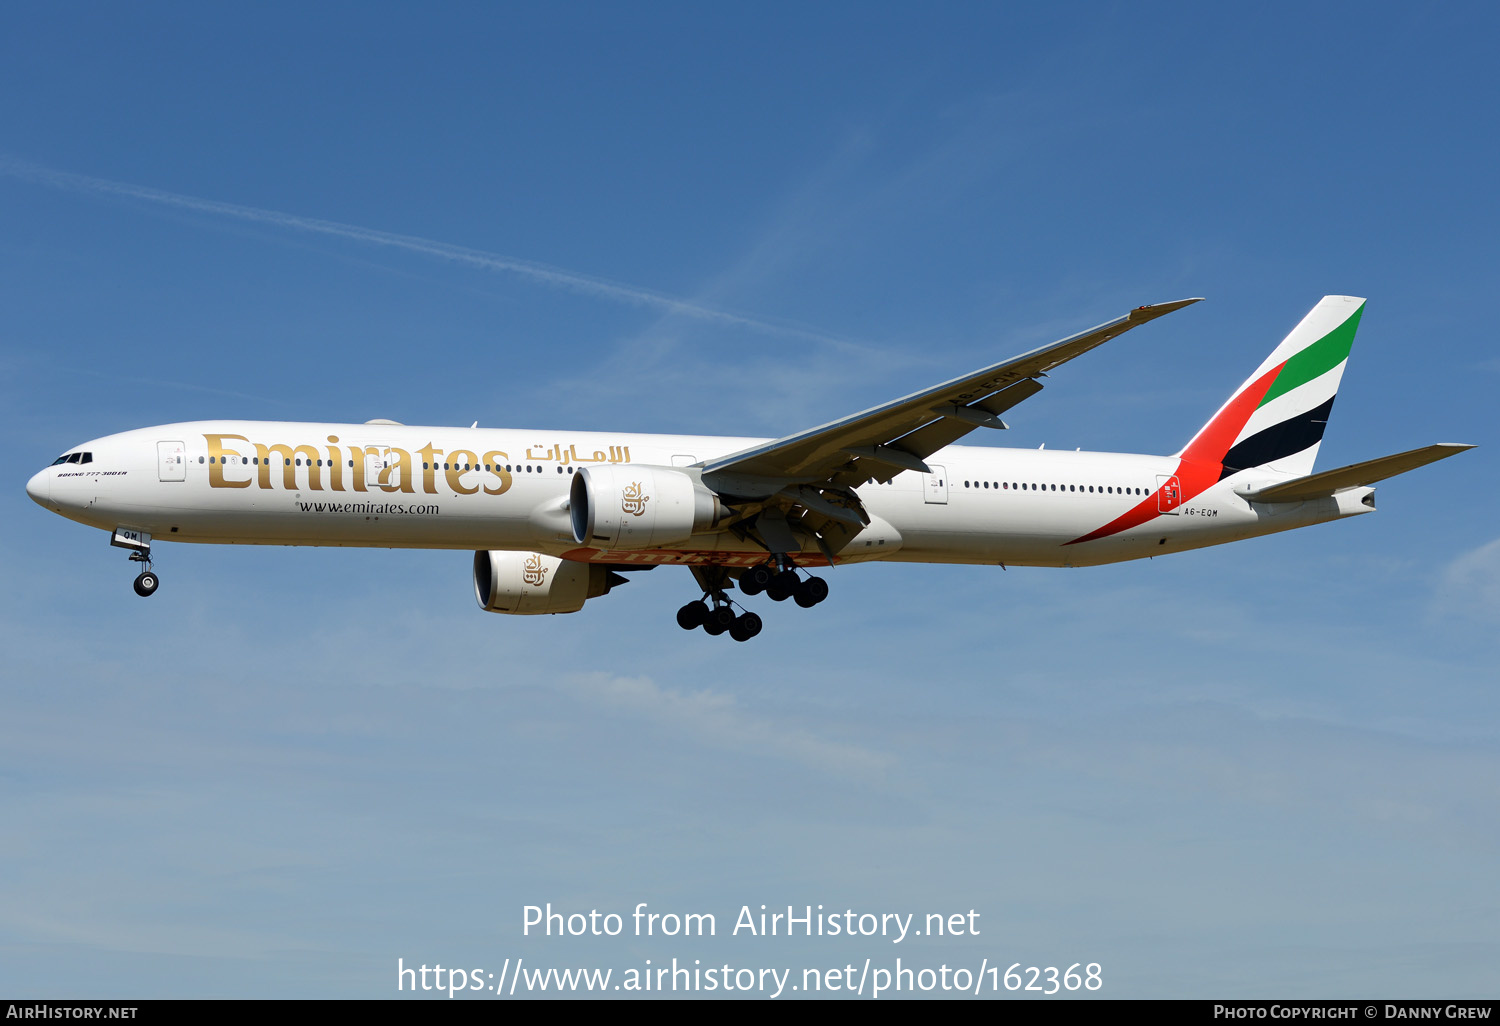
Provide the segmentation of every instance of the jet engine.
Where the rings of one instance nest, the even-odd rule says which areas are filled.
[[[697,533],[710,529],[726,512],[716,494],[704,486],[696,476],[675,468],[638,466],[609,466],[581,468],[571,479],[570,510],[574,540],[580,544],[602,549],[641,550],[684,542]]]
[[[474,585],[477,602],[486,611],[513,614],[549,614],[577,612],[587,600],[605,594],[615,586],[627,582],[627,578],[601,565],[591,565],[534,552],[516,551],[476,551],[474,557]]]

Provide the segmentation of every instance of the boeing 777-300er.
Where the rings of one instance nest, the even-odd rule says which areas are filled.
[[[1077,567],[1163,555],[1372,512],[1374,483],[1472,447],[1442,443],[1314,474],[1314,462],[1363,308],[1359,297],[1324,297],[1178,453],[1165,456],[953,445],[977,428],[1005,428],[999,416],[1040,391],[1048,372],[1139,325],[1198,301],[1191,299],[1138,308],[1096,328],[858,414],[773,440],[733,437],[406,426],[386,419],[357,424],[232,421],[180,423],[113,434],[70,449],[27,482],[31,498],[66,517],[104,530],[142,566],[134,590],[149,597],[159,584],[150,562],[153,540],[214,543],[473,549],[473,585],[482,610],[515,614],[570,613],[628,580],[622,573],[678,563],[689,567],[703,596],[677,611],[679,625],[745,641],[761,632],[761,619],[730,597],[731,590],[812,607],[828,596],[828,584],[805,568],[878,561]]]

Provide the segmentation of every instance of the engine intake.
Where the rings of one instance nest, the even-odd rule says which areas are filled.
[[[580,610],[587,599],[600,596],[628,579],[602,566],[577,562],[535,552],[515,551],[477,551],[474,555],[474,585],[477,602],[486,611],[520,615],[570,613]]]
[[[723,507],[717,495],[704,486],[698,478],[680,469],[642,466],[584,467],[572,477],[570,496],[570,512],[574,540],[580,544],[602,549],[641,550],[684,542],[697,533],[708,530],[722,517]]]

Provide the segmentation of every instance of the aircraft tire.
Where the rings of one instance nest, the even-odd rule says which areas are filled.
[[[732,638],[738,642],[747,641],[760,633],[762,628],[761,618],[753,612],[747,612],[735,620],[729,631]]]
[[[766,588],[766,592],[773,601],[781,602],[794,594],[800,582],[794,571],[788,570],[777,574]]]
[[[685,630],[694,630],[705,623],[709,614],[708,608],[703,601],[695,601],[685,605],[677,611],[676,618],[678,625]]]
[[[770,568],[764,565],[757,565],[746,570],[739,578],[739,586],[742,592],[750,597],[764,592],[774,576]]]
[[[158,589],[159,579],[152,571],[144,571],[135,578],[133,585],[136,594],[142,597],[149,597]]]
[[[795,601],[800,607],[809,608],[818,604],[827,598],[829,589],[827,584],[822,578],[810,577],[798,584],[795,594]]]

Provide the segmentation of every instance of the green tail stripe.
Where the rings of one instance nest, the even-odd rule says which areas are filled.
[[[1362,303],[1351,316],[1321,339],[1289,358],[1261,401],[1261,406],[1305,383],[1331,370],[1348,358],[1364,307]]]

